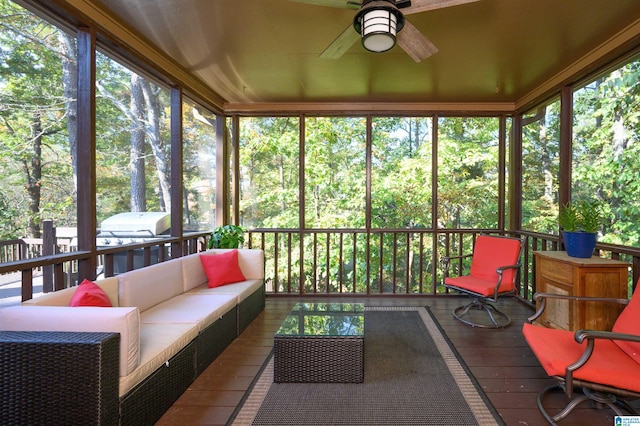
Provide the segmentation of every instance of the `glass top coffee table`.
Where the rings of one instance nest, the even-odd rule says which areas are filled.
[[[364,374],[364,305],[357,303],[297,303],[274,336],[274,381],[279,383],[286,382],[305,382],[362,383]]]

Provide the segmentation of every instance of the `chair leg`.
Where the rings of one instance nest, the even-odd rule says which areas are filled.
[[[511,321],[508,315],[497,309],[496,307],[482,299],[475,298],[468,304],[454,309],[453,316],[458,320],[470,326],[484,328],[502,328],[510,325]],[[468,314],[470,310],[482,310],[486,312],[492,324],[483,324],[479,322],[475,322],[463,317]]]
[[[624,400],[619,399],[613,394],[594,391],[586,388],[575,388],[576,392],[582,392],[569,401],[565,407],[556,414],[552,416],[546,410],[543,405],[542,399],[548,392],[557,391],[566,392],[562,383],[561,383],[552,385],[539,392],[537,399],[537,404],[540,411],[549,424],[555,426],[557,422],[568,416],[574,408],[586,401],[592,401],[595,408],[600,409],[608,407],[620,416],[630,415],[636,415],[640,414]]]

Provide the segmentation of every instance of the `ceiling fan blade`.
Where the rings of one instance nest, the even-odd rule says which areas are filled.
[[[355,30],[351,24],[321,53],[319,57],[325,59],[337,59],[341,57],[345,52],[349,50],[354,43],[361,37]]]
[[[403,29],[398,34],[397,39],[397,43],[414,61],[419,62],[434,54],[438,51],[437,47],[430,41],[412,24],[406,19]]]
[[[481,0],[411,0],[412,5],[406,8],[402,9],[402,13],[406,15],[413,14],[426,11],[439,9],[448,7],[470,3],[479,1]]]
[[[310,4],[329,7],[345,9],[352,9],[357,10],[361,8],[362,4],[362,0],[288,0],[294,2]]]

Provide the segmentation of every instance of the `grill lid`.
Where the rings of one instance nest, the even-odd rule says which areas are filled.
[[[170,229],[170,213],[164,212],[127,212],[117,214],[106,219],[102,222],[100,236],[139,237],[153,237],[164,233]]]

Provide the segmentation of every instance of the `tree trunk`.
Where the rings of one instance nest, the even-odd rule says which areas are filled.
[[[130,108],[132,116],[136,118],[131,122],[130,151],[130,160],[129,164],[130,178],[130,207],[132,212],[143,212],[147,210],[146,199],[146,181],[144,147],[145,146],[144,107],[144,99],[142,86],[143,82],[142,78],[136,74],[131,74],[131,91]]]
[[[161,106],[158,95],[160,91],[148,81],[144,80],[142,83],[142,88],[147,114],[147,136],[154,155],[160,190],[160,204],[164,206],[165,211],[170,212],[171,206],[170,181],[170,173],[169,164],[162,146],[162,141],[160,129]]]
[[[33,116],[33,120],[31,124],[31,136],[33,155],[29,161],[24,160],[23,165],[23,169],[25,173],[26,189],[29,196],[29,222],[28,226],[29,232],[32,238],[40,238],[41,234],[40,225],[41,177],[42,179],[42,126],[40,113],[36,112]]]
[[[77,150],[77,49],[74,38],[62,31],[58,31],[58,38],[61,46],[62,62],[62,81],[64,93],[70,155],[72,160],[72,164],[74,188],[74,194],[77,193],[77,171],[78,167]]]

